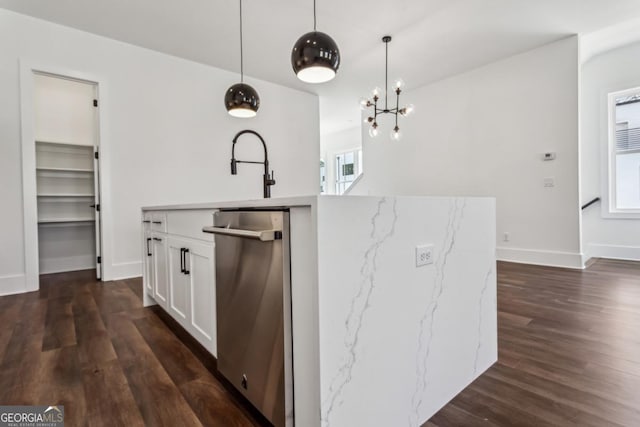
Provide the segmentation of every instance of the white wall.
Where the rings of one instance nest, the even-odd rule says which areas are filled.
[[[608,133],[608,117],[607,94],[640,86],[640,63],[637,58],[640,54],[640,43],[630,45],[612,50],[594,57],[582,65],[581,88],[581,158],[581,201],[585,203],[596,197],[606,198],[606,156]],[[586,257],[598,257],[619,258],[640,260],[640,219],[619,219],[602,217],[607,208],[604,202],[601,206],[595,205],[583,211],[582,219],[583,247]]]
[[[327,194],[336,194],[336,189],[335,185],[336,177],[336,163],[335,158],[336,154],[350,150],[361,148],[362,144],[361,128],[358,126],[352,128],[327,134],[321,135],[320,144],[321,158],[324,159],[326,166]]]
[[[317,97],[262,81],[247,79],[258,91],[262,102],[258,117],[250,121],[228,117],[223,104],[224,91],[239,79],[239,75],[46,22],[0,9],[0,140],[3,148],[0,154],[0,198],[3,202],[0,223],[0,294],[19,291],[24,288],[25,261],[24,256],[20,115],[20,60],[62,68],[97,77],[100,81],[103,118],[102,163],[110,168],[103,177],[106,191],[104,202],[105,277],[109,279],[141,274],[141,251],[139,241],[140,207],[146,205],[226,199],[262,198],[262,169],[241,164],[238,176],[230,176],[229,165],[232,138],[239,130],[250,128],[260,132],[268,143],[270,160],[278,184],[272,190],[273,197],[318,193],[319,126]],[[261,145],[247,136],[238,146],[237,157],[262,160]]]
[[[497,198],[497,254],[499,259],[541,264],[581,267],[578,184],[578,37],[571,37],[415,90],[411,90],[401,97],[401,102],[416,104],[415,115],[400,119],[399,125],[404,133],[403,141],[392,143],[387,136],[391,123],[381,122],[381,133],[375,141],[368,137],[368,127],[363,127],[364,177],[350,194],[367,194],[493,196]],[[540,158],[545,151],[556,151],[557,160],[545,162]],[[544,177],[554,177],[556,187],[544,188]],[[503,241],[504,232],[509,233],[509,242]]]

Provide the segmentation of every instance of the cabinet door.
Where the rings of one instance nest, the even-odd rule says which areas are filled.
[[[216,295],[215,291],[214,248],[213,243],[201,243],[191,241],[188,246],[189,250],[187,254],[187,265],[190,272],[188,276],[191,293],[191,330],[197,340],[217,358],[216,335]]]
[[[168,278],[167,246],[166,237],[162,235],[153,234],[153,251],[152,249],[154,284],[154,298],[158,304],[166,308],[167,304]]]
[[[169,237],[167,241],[168,250],[169,278],[169,311],[171,315],[183,324],[187,322],[190,317],[190,299],[189,270],[185,264],[187,255],[188,245],[183,239],[178,239]]]
[[[153,239],[151,234],[149,230],[143,232],[143,257],[144,271],[143,275],[144,291],[152,296],[153,296],[154,269],[153,266]]]

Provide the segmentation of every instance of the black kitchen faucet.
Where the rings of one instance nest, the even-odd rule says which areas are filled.
[[[273,169],[270,176],[269,171],[269,164],[266,144],[263,138],[257,132],[247,129],[237,133],[233,139],[231,165],[231,175],[237,175],[237,164],[239,163],[264,164],[263,187],[263,198],[270,198],[271,194],[270,187],[276,184]],[[246,133],[253,134],[259,138],[264,148],[264,162],[252,161],[248,161],[236,160],[235,155],[235,146],[239,137]]]

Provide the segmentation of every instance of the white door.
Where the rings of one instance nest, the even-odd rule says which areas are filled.
[[[215,282],[215,259],[214,245],[210,243],[190,242],[188,247],[189,251],[186,254],[186,262],[189,272],[188,276],[191,296],[191,328],[199,342],[205,346],[213,355],[217,357],[216,340],[216,305]]]
[[[96,276],[98,280],[102,278],[101,230],[101,206],[99,186],[99,156],[98,147],[95,145],[94,152],[94,202],[93,206],[95,211],[95,234],[96,256]]]
[[[187,322],[190,317],[190,295],[189,278],[190,270],[186,264],[186,260],[188,251],[188,244],[183,239],[169,238],[167,244],[168,248],[169,282],[169,310],[171,315],[178,320],[182,322]]]
[[[151,219],[150,215],[145,215],[143,222],[143,259],[144,269],[145,269],[143,278],[145,290],[146,293],[153,296],[153,287],[154,279],[153,270],[154,272],[152,253],[153,240],[151,230]]]
[[[94,123],[93,129],[94,133],[94,139],[93,143],[94,147],[94,197],[95,219],[95,234],[96,256],[96,273],[97,279],[102,279],[102,261],[101,238],[101,208],[100,185],[100,168],[99,137],[99,113],[98,88],[97,84],[94,84],[94,98],[93,102],[94,114],[93,113]]]
[[[166,308],[167,307],[168,281],[168,262],[167,245],[166,238],[162,235],[154,235],[152,236],[153,242],[152,249],[154,288],[154,298],[158,304]]]

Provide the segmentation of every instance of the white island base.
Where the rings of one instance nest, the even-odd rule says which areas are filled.
[[[283,207],[290,209],[294,401],[295,425],[301,427],[330,426],[340,427],[367,426],[420,426],[497,360],[496,264],[495,259],[495,200],[489,198],[316,196],[293,198],[151,207],[143,209],[143,218],[150,220],[155,215],[166,219],[168,237],[177,226],[185,228],[183,217],[210,218],[208,222],[193,227],[212,226],[211,213],[217,209]],[[195,328],[187,329],[215,355],[215,304],[211,301],[211,316],[204,316],[201,301],[200,318],[212,323],[209,345]],[[145,270],[145,304],[153,304],[155,296],[150,264]],[[416,249],[426,245],[431,264],[416,266]],[[209,279],[211,290],[207,294],[215,296],[215,277]],[[156,234],[145,232],[145,240]],[[200,277],[211,276],[212,270]]]

